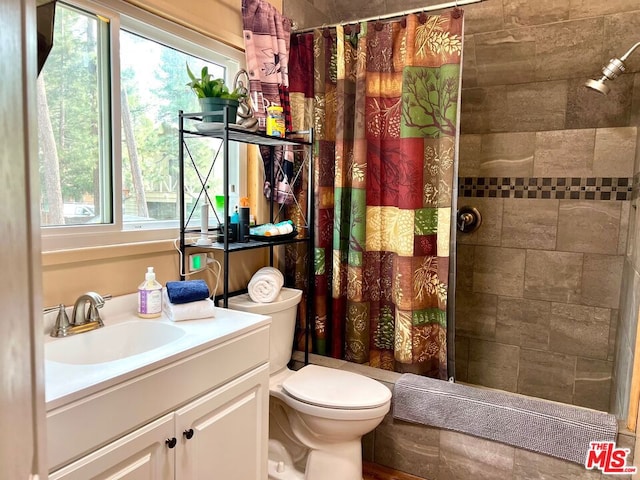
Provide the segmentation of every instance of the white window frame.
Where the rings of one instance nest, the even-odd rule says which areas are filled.
[[[109,55],[111,72],[111,92],[120,92],[120,65],[119,32],[121,28],[161,43],[172,46],[192,55],[203,57],[227,67],[228,76],[227,83],[231,84],[237,70],[244,67],[245,59],[243,52],[185,27],[118,0],[63,0],[68,4],[108,19],[109,23],[111,42]],[[47,252],[83,248],[176,239],[179,233],[177,221],[159,221],[149,225],[122,224],[122,204],[120,200],[122,192],[122,139],[120,94],[111,95],[112,123],[111,127],[112,173],[112,197],[114,224],[90,224],[45,227],[41,229],[42,251]],[[233,183],[237,182],[237,196],[246,196],[246,145],[239,145],[239,162],[230,162],[229,173]],[[178,121],[178,112],[176,112],[176,126]],[[187,80],[185,72],[185,85]]]

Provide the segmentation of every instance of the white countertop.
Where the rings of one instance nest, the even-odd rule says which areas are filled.
[[[185,333],[182,337],[164,346],[119,360],[92,364],[70,364],[46,360],[46,344],[53,342],[63,342],[73,337],[53,338],[45,332],[45,388],[46,410],[49,411],[107,388],[219,344],[269,324],[272,317],[225,309],[215,308],[215,317],[188,321],[172,322],[164,315],[154,319],[141,319],[135,314],[137,305],[137,294],[133,294],[115,298],[106,302],[100,313],[106,328],[112,325],[129,321],[164,322],[183,329]],[[51,324],[51,313],[44,322]],[[77,334],[75,335],[90,335],[96,331]]]

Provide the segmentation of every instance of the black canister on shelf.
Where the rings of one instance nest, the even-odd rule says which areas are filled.
[[[250,211],[249,207],[240,207],[239,210],[238,235],[238,242],[248,242],[250,237]]]

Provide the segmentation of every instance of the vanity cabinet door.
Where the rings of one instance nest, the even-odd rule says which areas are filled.
[[[176,436],[178,440],[176,451],[176,480],[267,480],[268,404],[268,364],[246,374],[199,398],[176,412]]]
[[[49,480],[170,480],[174,479],[175,448],[169,448],[165,442],[173,438],[175,433],[174,414],[170,413],[107,445],[71,464],[64,467],[49,475]]]

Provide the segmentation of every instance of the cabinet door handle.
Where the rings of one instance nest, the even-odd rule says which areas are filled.
[[[194,435],[194,430],[192,429],[188,429],[183,432],[183,436],[188,440],[192,438]]]
[[[174,437],[173,437],[165,440],[165,444],[171,449],[175,447],[177,443],[177,439]]]

